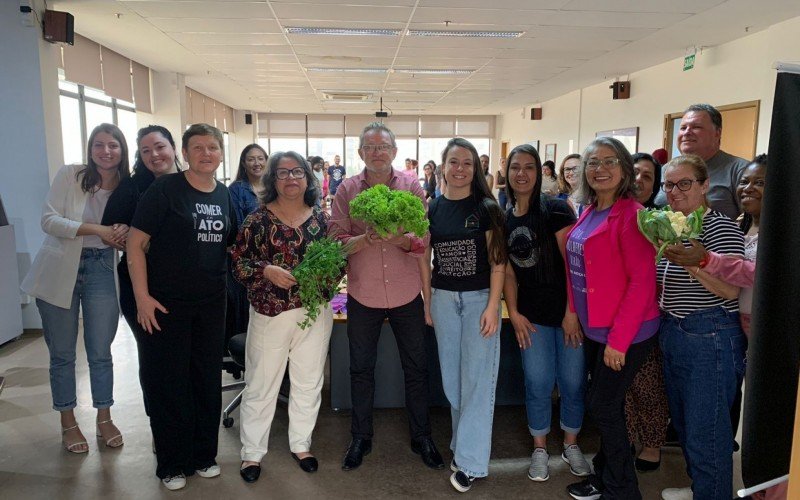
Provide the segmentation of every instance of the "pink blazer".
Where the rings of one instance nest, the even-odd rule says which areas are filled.
[[[607,344],[621,352],[626,352],[644,321],[659,317],[656,295],[656,267],[654,261],[656,252],[653,246],[638,230],[636,213],[642,206],[632,198],[621,198],[614,203],[607,218],[586,240],[584,246],[589,322],[590,327],[610,327]],[[574,312],[574,307],[570,275],[567,271],[569,307]],[[589,206],[581,215],[575,227],[579,225],[595,207]]]

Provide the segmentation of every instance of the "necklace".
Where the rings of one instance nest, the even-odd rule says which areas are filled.
[[[304,208],[299,215],[294,217],[290,217],[288,213],[283,210],[283,208],[279,209],[276,204],[272,204],[269,208],[278,219],[284,224],[288,226],[293,228],[297,228],[298,223],[305,221],[308,216],[308,211]]]

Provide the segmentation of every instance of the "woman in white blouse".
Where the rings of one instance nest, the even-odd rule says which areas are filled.
[[[88,140],[86,165],[67,165],[60,169],[53,181],[43,209],[42,228],[47,236],[22,284],[23,291],[36,298],[50,357],[50,379],[54,410],[60,412],[63,446],[72,453],[87,453],[88,444],[78,425],[73,410],[77,404],[75,374],[76,347],[78,336],[79,308],[83,311],[84,340],[89,366],[93,405],[97,410],[97,437],[109,447],[117,448],[123,444],[121,433],[111,420],[110,408],[113,404],[113,365],[110,347],[116,332],[119,314],[114,268],[118,258],[116,250],[122,248],[129,228],[122,224],[104,226],[100,224],[107,200],[122,178],[129,176],[128,148],[122,132],[112,124],[101,124],[92,131]]]

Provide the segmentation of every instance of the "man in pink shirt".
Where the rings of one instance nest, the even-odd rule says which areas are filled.
[[[342,241],[353,241],[355,246],[348,260],[347,332],[349,337],[352,411],[351,433],[352,438],[342,465],[343,470],[351,470],[360,466],[364,455],[371,452],[373,431],[372,416],[375,385],[374,374],[377,355],[377,345],[383,321],[388,318],[396,340],[404,373],[406,405],[410,420],[411,450],[422,456],[424,464],[435,469],[443,469],[443,461],[431,438],[428,404],[428,380],[424,314],[421,292],[422,286],[418,260],[423,256],[428,237],[421,239],[411,234],[397,234],[381,239],[361,220],[351,219],[349,203],[360,192],[378,184],[386,184],[390,189],[411,191],[425,203],[424,194],[418,181],[393,168],[392,163],[397,153],[395,136],[384,124],[376,122],[368,125],[360,135],[359,154],[366,166],[360,174],[345,179],[339,187],[333,203],[329,231]]]

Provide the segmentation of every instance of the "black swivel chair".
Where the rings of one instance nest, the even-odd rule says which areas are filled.
[[[243,333],[232,336],[228,342],[228,351],[231,358],[232,364],[224,363],[224,369],[233,375],[237,380],[241,378],[245,367],[245,359],[246,333]],[[229,415],[241,404],[242,395],[245,385],[244,379],[239,381],[222,386],[222,391],[240,390],[237,396],[224,408],[222,416],[222,423],[225,428],[231,428],[235,420]]]

